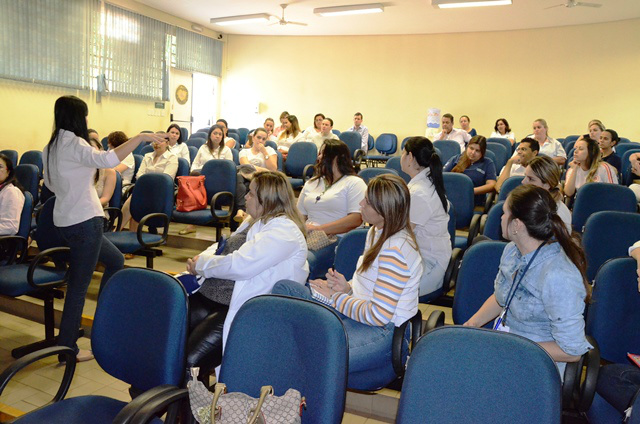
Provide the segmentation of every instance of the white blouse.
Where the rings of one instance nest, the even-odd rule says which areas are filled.
[[[285,136],[285,132],[282,132],[278,138],[277,142],[279,150],[280,149],[286,151],[288,151],[290,146],[295,142],[297,142],[304,139],[303,135],[305,134],[301,131],[295,138],[293,135]]]
[[[169,151],[178,157],[181,157],[185,159],[190,162],[190,156],[188,146],[186,143],[177,143],[172,147],[173,146],[168,146],[168,151]]]
[[[246,158],[249,162],[252,165],[264,168],[266,168],[266,159],[264,155],[260,152],[258,154],[254,154],[251,148],[247,148],[240,151],[239,155],[239,159]],[[269,146],[266,146],[266,150],[269,156],[275,155],[277,154],[274,149]]]
[[[210,160],[215,159],[224,159],[233,161],[233,155],[230,148],[224,145],[222,151],[218,149],[214,149],[213,153],[211,152],[206,144],[205,144],[200,147],[196,156],[191,166],[191,171],[199,171],[203,168],[205,163]]]
[[[164,173],[168,175],[173,179],[175,178],[178,168],[178,157],[167,150],[161,156],[155,164],[153,162],[155,152],[148,153],[144,156],[137,174],[137,178],[147,173]]]
[[[0,190],[0,236],[16,235],[18,231],[20,223],[20,218],[24,205],[25,197],[22,191],[11,183]]]

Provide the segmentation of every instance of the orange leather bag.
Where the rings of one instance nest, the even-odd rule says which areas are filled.
[[[182,212],[188,212],[198,210],[206,209],[207,205],[207,196],[206,189],[204,184],[205,180],[205,176],[201,175],[202,176],[181,176],[177,178],[178,182],[178,192],[176,202],[176,210]]]

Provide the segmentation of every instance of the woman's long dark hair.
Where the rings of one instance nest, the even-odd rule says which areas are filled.
[[[452,172],[463,173],[471,164],[470,160],[466,153],[466,149],[460,156],[460,158],[456,166],[451,170]],[[474,144],[478,144],[482,156],[480,160],[484,159],[486,152],[487,144],[486,137],[479,135],[475,135],[477,136],[472,137],[468,144],[469,145]]]
[[[0,160],[4,163],[8,173],[7,179],[2,183],[0,183],[0,192],[6,187],[12,184],[16,186],[21,189],[22,189],[21,185],[18,182],[16,178],[14,169],[14,165],[12,161],[9,157],[4,154],[0,153]]]
[[[182,132],[180,127],[178,124],[172,123],[167,129],[167,133],[173,128],[177,129],[177,130],[179,133],[180,134],[178,140],[177,139],[177,144],[181,144],[183,142],[182,137]]]
[[[448,210],[448,204],[446,196],[442,172],[443,166],[439,156],[438,156],[432,143],[428,138],[420,136],[416,136],[408,139],[405,145],[405,151],[412,154],[419,166],[430,169],[428,178],[434,186],[437,194],[441,201],[445,212]]]
[[[509,195],[507,201],[512,220],[516,218],[523,222],[529,235],[539,241],[554,240],[558,242],[567,256],[580,272],[587,294],[586,300],[589,301],[591,288],[586,275],[586,258],[583,250],[578,241],[570,235],[565,224],[557,213],[557,202],[548,191],[542,188],[531,185],[522,185],[515,188]]]
[[[314,176],[310,181],[324,178],[327,182],[329,186],[336,182],[335,177],[333,174],[333,167],[334,159],[336,159],[338,169],[343,176],[352,175],[356,175],[353,165],[349,149],[345,143],[340,140],[329,139],[324,141],[322,148],[322,160],[316,162]]]
[[[71,132],[89,144],[88,128],[86,118],[88,115],[88,106],[84,101],[75,96],[62,96],[56,100],[54,108],[54,128],[50,139],[46,147],[47,153],[47,168],[49,168],[49,163],[52,152],[52,149],[56,150],[59,130],[66,130]],[[46,173],[50,183],[49,176],[50,172]]]
[[[225,146],[224,138],[225,136],[223,127],[216,124],[216,125],[211,126],[211,127],[208,133],[206,144],[211,154],[213,154],[213,150],[214,148],[213,143],[211,140],[211,136],[213,132],[215,129],[219,129],[222,133],[222,137],[219,144],[218,149],[218,156],[219,158]]]

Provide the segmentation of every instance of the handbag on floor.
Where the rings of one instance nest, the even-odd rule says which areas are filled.
[[[180,212],[187,212],[206,209],[207,205],[207,196],[206,189],[204,184],[205,180],[205,176],[202,175],[198,176],[183,176],[177,177],[178,188],[178,192],[176,200],[176,210]]]
[[[240,392],[227,393],[225,384],[217,383],[212,394],[203,383],[197,380],[198,368],[191,368],[192,379],[187,385],[191,410],[197,422],[201,424],[286,424],[300,424],[302,411],[306,404],[304,397],[296,389],[288,389],[283,396],[273,396],[273,388],[269,386],[262,386],[260,398],[256,399]]]

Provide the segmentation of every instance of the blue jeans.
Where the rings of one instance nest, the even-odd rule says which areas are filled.
[[[395,327],[394,323],[390,322],[383,327],[377,326],[372,326],[358,322],[336,311],[343,322],[348,337],[349,349],[349,372],[357,372],[377,368],[385,363],[391,363],[392,355],[391,351],[394,331]],[[280,294],[310,300],[314,300],[308,285],[302,285],[296,282],[288,280],[282,280],[275,285],[272,291],[273,294]]]
[[[309,265],[310,272],[309,275],[309,280],[317,279],[319,278],[324,279],[328,271],[333,265],[335,257],[335,250],[339,241],[336,242],[319,250],[313,251],[309,249],[307,258]]]
[[[86,293],[98,260],[106,267],[101,282],[100,290],[114,273],[124,267],[124,259],[122,253],[109,241],[103,235],[103,227],[104,217],[95,217],[81,223],[66,227],[56,227],[60,235],[70,249],[70,271],[60,329],[58,341],[58,345],[70,347],[78,351],[76,343],[78,336]]]
[[[597,383],[597,393],[622,414],[630,406],[631,402],[635,395],[640,389],[640,368],[634,365],[624,364],[612,364],[601,367]]]

